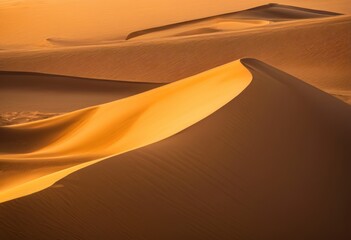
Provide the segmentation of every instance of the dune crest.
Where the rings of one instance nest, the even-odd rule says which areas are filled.
[[[13,52],[5,51],[0,54],[0,70],[13,71],[37,72],[70,76],[111,80],[122,80],[140,82],[166,83],[185,78],[243,57],[251,57],[267,63],[285,72],[289,73],[326,92],[349,94],[351,67],[350,69],[351,50],[349,46],[351,30],[351,16],[338,16],[336,17],[307,19],[303,21],[289,21],[277,24],[270,24],[268,28],[262,27],[239,33],[212,34],[208,35],[201,34],[196,37],[164,39],[141,41],[127,41],[123,44],[99,46],[89,46],[73,48],[20,52],[22,51]],[[5,111],[18,111],[14,109]],[[323,36],[322,42],[319,36]],[[347,95],[341,99],[347,99]]]
[[[202,73],[144,93],[113,102],[91,107],[48,119],[0,128],[0,132],[3,137],[0,143],[0,158],[5,170],[1,173],[0,200],[2,202],[23,196],[44,189],[70,173],[94,163],[100,160],[156,142],[173,135],[192,125],[216,111],[243,91],[251,81],[252,75],[238,60]]]
[[[164,1],[156,0],[142,0],[130,5],[130,0],[105,0],[103,4],[99,1],[73,0],[52,0],[48,1],[38,0],[0,0],[0,15],[1,19],[0,26],[0,48],[13,49],[51,48],[56,46],[46,41],[47,38],[62,38],[68,40],[74,40],[63,44],[75,45],[80,43],[82,39],[89,39],[94,42],[98,42],[109,39],[124,39],[127,34],[137,30],[214,15],[228,11],[236,11],[256,6],[267,3],[268,2],[262,0],[246,1],[234,1],[222,0],[218,1],[208,0],[195,0],[191,1],[179,0],[168,0],[166,5]],[[340,11],[351,12],[350,7],[346,7],[348,4],[347,0],[333,0],[333,4],[329,4],[324,1],[281,0],[280,3],[291,4],[320,9],[330,9],[334,11]],[[85,45],[89,45],[91,42],[81,42]],[[61,47],[63,42],[59,42]]]
[[[351,115],[350,106],[292,76],[262,62],[252,59],[245,59],[240,62],[251,72],[253,78],[249,86],[236,98],[205,119],[178,134],[154,144],[130,151],[76,172],[60,180],[57,186],[64,186],[58,189],[54,186],[32,195],[0,204],[0,223],[4,227],[0,234],[1,239],[154,239],[200,239],[223,240],[282,239],[286,240],[307,239],[329,240],[333,239],[348,240],[350,235],[349,221],[345,217],[350,211],[351,191],[350,158]],[[68,168],[63,171],[53,171],[58,179],[65,172],[77,170]],[[25,164],[18,164],[18,171],[24,171]],[[38,178],[28,184],[45,180]],[[52,180],[54,176],[47,175],[47,180]],[[178,103],[189,99],[179,98]],[[220,90],[214,87],[211,91]],[[75,168],[83,167],[76,164]]]
[[[117,39],[82,39],[76,38],[78,39],[74,39],[58,38],[60,37],[54,38],[51,37],[46,39],[47,42],[54,46],[63,47],[83,46],[92,45],[114,44],[121,42],[123,42],[123,40]]]
[[[127,36],[126,40],[135,39],[139,40],[169,37],[189,36],[210,33],[222,32],[237,31],[266,25],[270,23],[270,21],[257,19],[225,18],[226,17],[220,18],[211,18],[208,20],[195,20],[190,22],[175,24],[169,26],[159,27],[151,29],[143,30],[131,33]]]
[[[272,3],[241,11],[223,14],[215,16],[162,26],[153,28],[136,31],[129,34],[126,39],[146,39],[168,37],[185,36],[219,32],[237,31],[265,25],[276,22],[307,19],[328,17],[342,15],[337,13],[304,8]]]
[[[37,111],[42,112],[66,113],[92,106],[98,105],[134,95],[163,85],[161,84],[140,83],[121,81],[118,80],[114,81],[99,79],[72,77],[68,76],[34,73],[22,72],[4,72],[0,71],[0,100],[3,104],[0,108],[0,115],[9,112],[25,112],[29,111],[33,112]]]

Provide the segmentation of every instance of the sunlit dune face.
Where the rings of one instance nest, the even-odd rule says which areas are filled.
[[[269,1],[260,0],[250,1],[228,1],[224,0],[216,1],[207,0],[185,1],[173,0],[163,1],[157,0],[147,1],[143,0],[131,5],[129,0],[109,0],[102,2],[91,0],[87,1],[79,0],[52,0],[48,1],[32,0],[1,0],[0,5],[0,49],[37,48],[58,46],[49,39],[67,39],[71,42],[110,42],[122,40],[131,32],[152,27],[158,26],[230,12],[269,3]],[[320,1],[284,0],[279,3],[329,10],[338,12],[351,11],[345,7],[348,0],[341,0],[329,2]]]
[[[223,240],[276,239],[292,240],[301,239],[336,240],[347,239],[351,232],[346,214],[350,212],[351,190],[350,160],[351,124],[351,47],[351,0],[284,0],[274,3],[264,0],[50,0],[0,0],[0,239],[127,239],[219,239]]]
[[[81,110],[46,120],[0,128],[2,135],[12,140],[1,151],[0,159],[10,170],[1,176],[0,201],[6,201],[44,189],[70,173],[94,163],[105,158],[135,149],[161,140],[177,133],[201,120],[214,112],[230,101],[244,90],[251,81],[252,75],[238,60],[192,77],[134,96],[113,102]],[[23,145],[22,137],[31,140]]]

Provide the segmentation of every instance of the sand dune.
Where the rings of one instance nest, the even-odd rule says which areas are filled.
[[[306,8],[298,7],[287,5],[273,3],[269,3],[271,4],[256,7],[238,12],[234,15],[237,17],[242,17],[251,19],[252,18],[256,19],[259,18],[266,20],[273,21],[280,21],[295,20],[302,19],[317,18],[334,16],[341,15],[341,14],[333,12]]]
[[[60,113],[45,113],[37,111],[22,111],[20,112],[6,112],[0,113],[0,126],[12,125],[17,124],[40,120],[49,118],[55,116],[62,114]]]
[[[207,118],[182,132],[158,143],[138,149],[84,169],[65,178],[53,187],[32,195],[1,204],[0,224],[5,227],[0,233],[1,237],[15,239],[27,238],[82,239],[110,238],[133,239],[181,239],[185,238],[198,239],[302,239],[348,239],[351,233],[346,216],[351,212],[349,203],[351,199],[350,176],[349,172],[351,152],[347,145],[351,135],[351,111],[348,105],[306,84],[295,78],[256,60],[247,59],[240,61],[253,75],[253,81],[239,96]],[[178,91],[171,94],[200,92],[214,95],[216,87],[202,89],[207,82],[201,78],[201,83],[183,86],[183,81],[160,88],[169,90],[176,87]],[[93,119],[98,120],[106,127],[113,127],[105,122],[115,113],[103,111],[116,103],[101,105],[101,112],[91,113],[86,123],[81,125],[81,129]],[[238,89],[234,86],[241,83],[238,79],[221,84],[221,95],[214,98],[206,98],[206,107],[225,92],[229,94],[228,101]],[[63,118],[56,118],[51,120],[9,128],[18,133],[34,126],[58,121]],[[156,90],[124,100],[128,101],[145,96],[150,97],[162,90]],[[56,149],[54,155],[58,153],[61,144],[68,145],[72,143],[68,138],[64,143],[60,141],[52,143]],[[215,70],[214,75],[221,69],[230,71],[233,64],[240,68],[237,62]],[[11,167],[11,156],[17,156],[18,148],[13,150],[14,155],[7,155],[9,170]],[[181,105],[180,99],[191,105],[185,96],[175,101]],[[49,153],[49,148],[41,148],[42,156]],[[209,73],[214,84],[221,81]],[[105,142],[95,142],[93,149]],[[169,95],[161,99],[167,102]],[[92,129],[100,128],[96,123]],[[170,120],[180,115],[172,115]],[[199,103],[204,100],[199,96]],[[140,125],[145,120],[139,119]]]
[[[1,175],[0,202],[9,200],[41,190],[49,186],[59,179],[76,170],[111,156],[153,143],[175,134],[206,117],[221,107],[245,89],[251,80],[251,75],[246,68],[236,61],[189,78],[137,95],[117,101],[81,110],[49,119],[35,122],[0,128],[2,138],[0,142],[1,162],[4,167]],[[31,139],[25,142],[24,139]]]
[[[3,51],[0,55],[0,70],[13,71],[39,72],[82,77],[106,79],[118,79],[134,81],[155,82],[168,82],[187,77],[236,59],[244,57],[253,57],[259,59],[302,79],[324,91],[332,93],[348,93],[351,88],[349,79],[351,75],[351,49],[349,45],[351,33],[351,16],[341,16],[319,19],[307,19],[303,21],[291,21],[274,24],[267,28],[258,28],[246,32],[203,35],[190,38],[178,38],[171,41],[163,39],[148,41],[138,41],[115,45],[97,46],[91,46],[42,51]],[[319,37],[323,35],[323,42]]]
[[[351,81],[351,7],[350,0],[282,0],[277,4],[261,0],[239,1],[217,0],[141,0],[133,3],[129,0],[86,1],[82,0],[0,0],[0,239],[80,239],[225,240],[294,240],[298,239],[351,240],[351,174],[351,123]]]
[[[138,31],[130,33],[126,38],[126,40],[135,39],[151,39],[167,37],[186,36],[196,35],[210,33],[225,32],[232,31],[236,31],[244,29],[249,29],[254,27],[266,25],[270,23],[269,21],[261,20],[253,19],[255,20],[235,18],[227,17],[227,15],[219,15],[221,16],[212,17],[204,19],[197,20],[193,20],[188,22],[175,24],[164,26],[143,30]]]
[[[94,79],[88,79],[73,77],[43,74],[16,72],[0,72],[0,99],[1,103],[0,110],[0,125],[9,125],[21,123],[48,118],[53,116],[87,107],[112,101],[146,91],[162,85],[162,84],[137,83],[118,81],[106,81]]]
[[[315,18],[327,17],[340,15],[340,14],[331,12],[314,10],[278,4],[269,4],[238,12],[229,13],[211,17],[168,25],[154,28],[137,31],[132,33],[127,36],[127,39],[144,39],[165,37],[195,35],[207,33],[231,31],[236,31],[269,24],[271,22],[275,22],[291,20],[297,20]]]
[[[130,0],[105,0],[103,5],[98,1],[74,0],[52,0],[48,1],[36,0],[13,0],[7,1],[1,0],[0,5],[0,49],[26,49],[58,47],[45,40],[49,38],[69,40],[73,44],[80,42],[84,45],[111,39],[124,39],[131,32],[140,30],[209,16],[218,15],[227,12],[232,12],[269,3],[265,0],[237,1],[219,0],[215,1],[211,0],[170,0],[166,2],[158,0],[140,0],[136,3],[130,5]],[[344,13],[351,13],[351,8],[348,0],[331,0],[317,1],[295,0],[281,0],[280,3],[302,6],[307,8],[322,9]],[[89,38],[88,42],[82,41]]]
[[[162,84],[137,83],[118,81],[108,81],[64,76],[45,74],[18,72],[0,72],[0,99],[1,103],[0,110],[0,114],[3,112],[29,111],[52,112],[68,112],[95,105],[112,101],[146,91],[162,85]]]
[[[123,42],[123,40],[115,39],[82,39],[78,38],[74,39],[62,38],[47,38],[46,41],[55,46],[77,46],[96,45],[111,44],[116,43]]]

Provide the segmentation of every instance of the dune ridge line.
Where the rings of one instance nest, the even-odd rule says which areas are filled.
[[[161,140],[171,136],[187,128],[216,111],[241,93],[251,82],[252,76],[248,69],[238,60],[188,78],[130,97],[100,105],[91,107],[48,119],[0,128],[0,132],[8,141],[0,146],[0,160],[5,169],[0,176],[1,181],[0,192],[0,203],[42,190],[50,186],[60,179],[75,171],[112,156],[120,154]]]

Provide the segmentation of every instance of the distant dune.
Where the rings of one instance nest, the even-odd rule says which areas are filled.
[[[241,11],[236,13],[236,17],[242,17],[251,19],[252,18],[261,18],[266,20],[275,21],[283,21],[303,19],[316,18],[326,17],[333,16],[342,15],[334,12],[311,9],[280,4],[275,3],[271,3],[266,5],[256,7],[246,10]]]
[[[200,34],[223,31],[235,31],[269,24],[269,22],[275,22],[293,20],[327,17],[340,15],[340,14],[331,12],[315,10],[278,4],[269,4],[238,12],[229,13],[211,17],[168,25],[134,32],[128,35],[126,39],[134,39],[132,38],[143,39],[176,36],[182,36]]]
[[[1,0],[0,5],[0,48],[9,50],[20,49],[33,49],[59,47],[69,43],[69,47],[78,44],[88,45],[93,43],[98,44],[105,40],[122,40],[131,32],[174,23],[232,12],[269,3],[265,0],[236,1],[220,0],[215,1],[211,0],[167,0],[167,3],[159,0],[140,0],[130,5],[130,0],[104,0],[104,4],[98,1],[74,0],[52,0],[48,1],[38,0]],[[351,6],[348,0],[325,0],[321,1],[291,0],[280,0],[279,3],[317,9],[322,9],[346,14],[351,12]],[[62,40],[58,41],[48,42],[47,39]]]
[[[29,196],[1,204],[0,224],[5,227],[0,233],[1,237],[15,239],[29,238],[84,239],[108,238],[135,239],[180,239],[184,236],[193,239],[270,239],[297,239],[307,236],[311,239],[347,239],[350,233],[346,216],[350,211],[351,191],[347,183],[351,181],[349,172],[351,152],[347,145],[351,135],[351,113],[348,105],[272,67],[254,59],[245,59],[240,62],[252,73],[253,81],[242,93],[212,115],[174,136],[155,144],[121,155],[68,176],[49,189]],[[68,158],[79,152],[79,161],[84,160],[86,156],[101,147],[101,152],[108,152],[127,143],[123,140],[135,127],[138,141],[155,136],[141,133],[147,131],[162,135],[167,122],[158,123],[164,119],[170,123],[178,123],[206,109],[228,92],[228,100],[245,87],[235,88],[241,80],[235,78],[236,72],[231,72],[231,64],[208,73],[197,83],[191,79],[182,81],[160,88],[169,93],[176,86],[177,92],[165,95],[157,104],[165,103],[175,96],[173,107],[169,107],[167,116],[149,114],[147,110],[135,124],[129,127],[118,142],[108,141],[113,135],[101,133],[102,125],[108,132],[115,124],[114,114],[110,107],[145,97],[149,98],[162,91],[156,90],[117,102],[30,124],[20,125],[7,129],[7,141],[1,142],[2,151],[12,151],[10,155],[0,157],[10,176],[21,176],[20,180],[36,177],[43,172],[41,158],[57,156],[46,164],[62,160],[56,155],[83,136],[89,151],[82,155],[79,147],[72,148]],[[52,126],[70,116],[87,121],[72,128],[65,124],[55,130],[85,128],[109,138],[105,140],[82,133],[75,135],[66,135],[65,140],[54,141],[37,137],[25,130],[38,126],[37,133]],[[37,149],[37,153],[18,154],[26,149],[17,142],[8,141],[8,136],[32,135],[30,144]],[[56,179],[43,182],[44,178],[37,178],[45,185],[52,184],[68,172],[60,172],[49,176]],[[192,110],[183,118],[177,106],[184,101]],[[38,169],[34,172],[28,171],[34,160],[27,159],[25,164],[21,159],[35,157]],[[2,201],[11,196],[6,194],[7,181],[2,179]],[[55,171],[63,165],[57,165],[44,171]],[[149,124],[143,124],[147,115],[151,116]],[[16,172],[9,171],[17,160]],[[35,146],[40,141],[49,148]],[[228,79],[219,86],[222,90],[216,88],[218,83],[224,79]],[[194,102],[206,108],[194,108]],[[5,144],[16,144],[14,150]],[[191,98],[178,95],[191,93]],[[192,85],[183,85],[187,81]],[[213,81],[214,85],[206,85]]]
[[[139,83],[118,81],[106,81],[94,79],[90,79],[35,73],[13,72],[0,72],[0,99],[1,103],[0,110],[0,125],[10,125],[43,119],[64,113],[95,105],[104,103],[143,92],[162,85],[162,84]]]
[[[74,39],[58,38],[47,38],[46,41],[55,46],[78,46],[95,45],[99,45],[123,42],[123,40],[115,39],[82,39],[78,38]]]
[[[12,112],[25,111],[58,112],[68,112],[91,106],[108,102],[140,93],[162,85],[163,84],[152,83],[154,84],[119,81],[106,81],[99,79],[90,79],[74,77],[35,73],[17,72],[0,72],[0,102],[1,100],[0,112]]]
[[[173,38],[171,42],[169,39],[158,39],[146,41],[133,41],[121,44],[65,48],[54,50],[22,51],[3,51],[0,55],[0,70],[13,71],[39,72],[64,75],[115,80],[114,79],[144,82],[170,82],[190,76],[239,58],[250,57],[259,59],[298,77],[322,90],[347,100],[351,89],[350,79],[351,73],[351,49],[349,45],[351,33],[351,16],[338,16],[334,17],[311,19],[306,19],[302,21],[288,21],[269,25],[269,28],[255,28],[240,33],[232,32]]]

